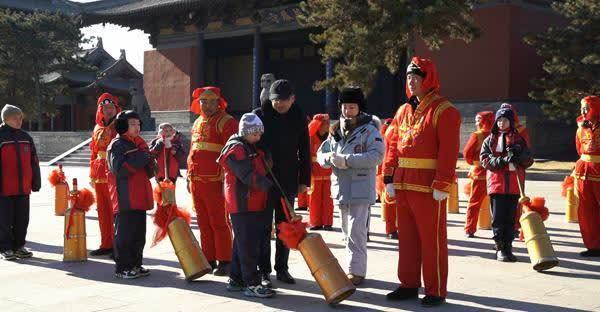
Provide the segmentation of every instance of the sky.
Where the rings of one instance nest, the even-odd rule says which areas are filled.
[[[105,24],[105,26],[98,24],[82,28],[82,32],[86,38],[95,37],[102,37],[104,49],[115,58],[119,58],[121,49],[125,49],[127,60],[143,74],[143,61],[144,51],[153,49],[149,42],[148,35],[139,30],[132,30],[112,24]],[[88,48],[96,46],[96,40],[92,40],[89,44],[83,46],[83,48]],[[77,2],[90,2],[93,0],[73,0]]]

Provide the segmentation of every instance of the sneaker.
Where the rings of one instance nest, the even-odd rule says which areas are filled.
[[[244,291],[244,295],[248,297],[269,298],[274,296],[275,295],[275,291],[269,288],[267,288],[261,285],[256,285],[258,286],[250,286],[246,287]]]
[[[262,274],[261,275],[261,285],[264,287],[268,288],[272,288],[272,283],[270,279],[270,274],[266,273]]]
[[[390,239],[398,239],[398,234],[397,232],[393,232],[389,234],[387,234],[387,238]]]
[[[421,299],[421,302],[422,306],[427,307],[432,307],[439,306],[444,303],[445,303],[445,298],[443,297],[433,296],[427,295]]]
[[[113,253],[113,249],[111,248],[100,248],[95,250],[94,250],[90,252],[90,256],[100,256],[109,255]]]
[[[33,255],[34,254],[26,249],[27,248],[22,247],[21,248],[15,251],[14,254],[16,257],[22,259],[27,258],[31,258]]]
[[[4,260],[10,261],[15,260],[18,258],[12,250],[8,250],[6,251],[0,252],[0,258]]]
[[[473,233],[467,233],[465,234],[466,238],[475,238],[475,234]]]
[[[133,269],[134,270],[126,270],[118,272],[115,275],[116,278],[123,279],[136,279],[140,277],[140,275],[137,270]]]
[[[227,291],[234,292],[243,291],[244,289],[244,288],[243,284],[234,280],[230,278],[226,287]]]
[[[308,207],[298,207],[294,210],[299,211],[307,211],[308,209]]]
[[[350,280],[353,285],[357,286],[361,284],[364,280],[365,277],[352,274],[353,273],[351,273],[347,275],[348,279]]]
[[[324,227],[323,225],[323,230],[328,231],[333,231],[333,229],[332,225],[325,225]]]
[[[150,270],[141,266],[139,266],[133,269],[136,270],[139,276],[142,277],[149,276],[150,274]]]
[[[320,230],[324,228],[321,226],[313,226],[309,228],[309,230],[314,231]]]
[[[392,292],[387,294],[386,297],[389,300],[399,301],[401,300],[414,299],[418,298],[418,288],[407,288],[399,287],[394,291]]]

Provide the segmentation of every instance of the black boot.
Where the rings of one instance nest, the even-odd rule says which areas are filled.
[[[427,295],[425,297],[421,299],[421,302],[422,306],[427,307],[433,307],[438,306],[446,302],[444,297],[433,296]]]
[[[215,269],[213,271],[213,275],[218,276],[227,276],[229,273],[229,266],[230,262],[228,261],[219,261],[219,263]]]
[[[585,257],[600,257],[600,249],[588,249],[580,253],[580,256]]]
[[[397,301],[418,298],[418,288],[407,288],[399,287],[394,291],[392,292],[387,294],[386,297],[389,300]]]
[[[287,284],[295,284],[295,279],[290,275],[289,271],[285,270],[286,271],[277,271],[276,276],[277,280]]]
[[[217,261],[213,261],[215,260],[211,261],[208,261],[209,265],[210,265],[212,270],[214,270],[217,266]]]
[[[505,253],[508,261],[506,262],[517,262],[517,258],[512,252],[512,242],[507,242],[509,243],[505,243]]]

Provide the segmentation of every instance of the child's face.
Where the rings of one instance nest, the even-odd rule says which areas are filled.
[[[141,127],[140,120],[136,119],[128,119],[128,131],[125,133],[132,138],[139,136],[141,129]]]
[[[255,133],[244,135],[244,138],[248,143],[253,144],[257,143],[261,139],[262,133],[258,132],[256,133]]]
[[[510,121],[506,117],[502,117],[497,120],[497,125],[499,129],[503,131],[509,129],[510,125]]]
[[[353,118],[359,115],[359,105],[355,103],[342,103],[341,107],[342,115],[346,118]]]
[[[21,129],[23,120],[23,115],[21,114],[14,114],[16,115],[11,115],[7,117],[4,121],[7,125],[15,129]]]

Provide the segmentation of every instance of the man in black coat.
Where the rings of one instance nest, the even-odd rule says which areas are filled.
[[[261,140],[258,144],[260,148],[271,153],[273,161],[273,173],[281,185],[289,201],[293,203],[297,194],[304,192],[310,184],[310,167],[311,163],[309,143],[308,124],[306,115],[295,101],[294,91],[289,81],[285,80],[277,80],[271,85],[269,97],[269,101],[265,101],[254,111],[264,123],[265,132]],[[263,286],[272,287],[269,276],[271,272],[270,253],[270,238],[272,230],[273,212],[275,212],[275,220],[277,224],[285,220],[285,216],[281,202],[281,195],[278,187],[273,187],[269,192],[265,214],[265,224],[259,262],[259,266]],[[275,268],[277,279],[285,283],[292,284],[296,282],[288,271],[288,264],[289,250],[279,238],[276,242]]]

